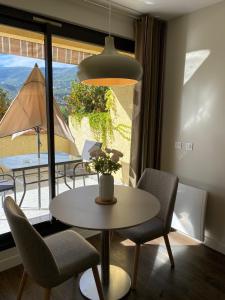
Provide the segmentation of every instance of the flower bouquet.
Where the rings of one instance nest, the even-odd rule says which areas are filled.
[[[120,151],[113,149],[106,148],[105,151],[98,149],[91,152],[90,153],[90,154],[92,158],[92,162],[91,164],[95,171],[101,174],[99,181],[99,197],[96,198],[96,202],[100,204],[111,204],[116,202],[116,198],[114,196],[114,178],[111,174],[116,172],[121,168],[121,164],[119,162],[120,158],[124,156],[123,155]]]

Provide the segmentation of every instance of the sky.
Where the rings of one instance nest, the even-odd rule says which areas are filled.
[[[44,60],[39,60],[41,59],[26,57],[14,55],[2,54],[0,56],[0,67],[34,67],[35,63],[37,63],[40,68],[45,67],[45,63]],[[69,67],[74,68],[75,66],[75,65],[53,62],[53,67],[58,68],[62,68]]]

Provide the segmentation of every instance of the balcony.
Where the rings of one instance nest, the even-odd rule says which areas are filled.
[[[58,136],[55,129],[55,152],[76,156],[81,154],[85,140],[100,140],[106,146],[120,150],[124,155],[122,162],[122,168],[116,175],[115,181],[118,183],[128,184],[129,178],[130,144],[132,109],[133,87],[119,88],[108,89],[113,97],[113,104],[110,109],[106,111],[105,108],[101,108],[110,120],[110,127],[108,132],[99,132],[99,118],[93,126],[93,117],[90,123],[90,116],[85,112],[80,119],[81,114],[77,115],[77,107],[68,110],[69,103],[66,99],[74,93],[74,87],[76,87],[76,78],[77,66],[81,60],[89,56],[100,52],[101,48],[93,45],[83,44],[79,42],[60,38],[53,37],[53,88],[55,101],[60,110],[71,133],[76,142]],[[0,25],[0,70],[0,100],[5,99],[6,108],[0,101],[0,118],[2,118],[10,103],[15,99],[24,83],[37,62],[41,71],[44,75],[45,64],[44,63],[44,38],[41,34],[6,26]],[[40,191],[41,199],[39,196],[37,169],[33,169],[31,174],[26,174],[26,180],[37,182],[28,186],[21,208],[33,224],[48,220],[52,217],[49,214],[49,190],[48,181],[41,182],[40,187]],[[10,135],[0,138],[0,161],[8,157],[16,159],[18,155],[23,155],[28,157],[31,155],[37,155],[37,152],[48,153],[46,130],[41,130],[38,151],[37,142],[37,134],[33,131],[25,133],[14,138]],[[13,174],[11,168],[5,168],[4,172],[16,176],[16,196],[18,203],[22,197],[24,189],[23,179],[21,173]],[[10,231],[9,230],[2,207],[0,204],[0,234]],[[56,192],[60,193],[68,189],[64,182],[64,178],[60,178],[56,184]],[[87,185],[97,183],[96,175],[85,179]],[[76,178],[76,187],[83,185],[83,178]],[[46,179],[48,178],[47,167],[43,173],[43,167],[40,174]],[[14,114],[13,119],[15,125],[18,120],[19,114]],[[7,194],[13,196],[13,194],[10,190]],[[95,112],[99,113],[99,108],[96,108]],[[77,116],[80,121],[77,123]],[[92,103],[96,99],[91,99]],[[104,142],[104,137],[107,136]]]

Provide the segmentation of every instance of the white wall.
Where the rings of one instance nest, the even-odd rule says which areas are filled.
[[[76,24],[95,29],[102,31],[108,31],[108,13],[106,9],[92,5],[88,4],[81,0],[40,0],[36,1],[32,0],[0,0],[0,4],[2,4],[25,10],[25,11],[34,12],[46,16],[50,16],[56,19],[60,20],[64,20],[70,23]],[[116,12],[112,14],[112,32],[117,35],[133,39],[133,19],[123,13]]]
[[[209,194],[206,216],[206,245],[225,253],[225,2],[221,3],[169,22],[166,64],[165,95],[162,160],[162,168],[177,174],[183,183],[190,184],[208,190]],[[194,151],[177,150],[174,146],[175,141],[194,142]]]

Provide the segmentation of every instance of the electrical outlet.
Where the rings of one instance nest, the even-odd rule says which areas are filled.
[[[193,143],[189,142],[188,141],[185,145],[185,150],[188,151],[193,151]]]
[[[180,150],[182,149],[182,142],[178,141],[176,141],[175,144],[175,149]]]

